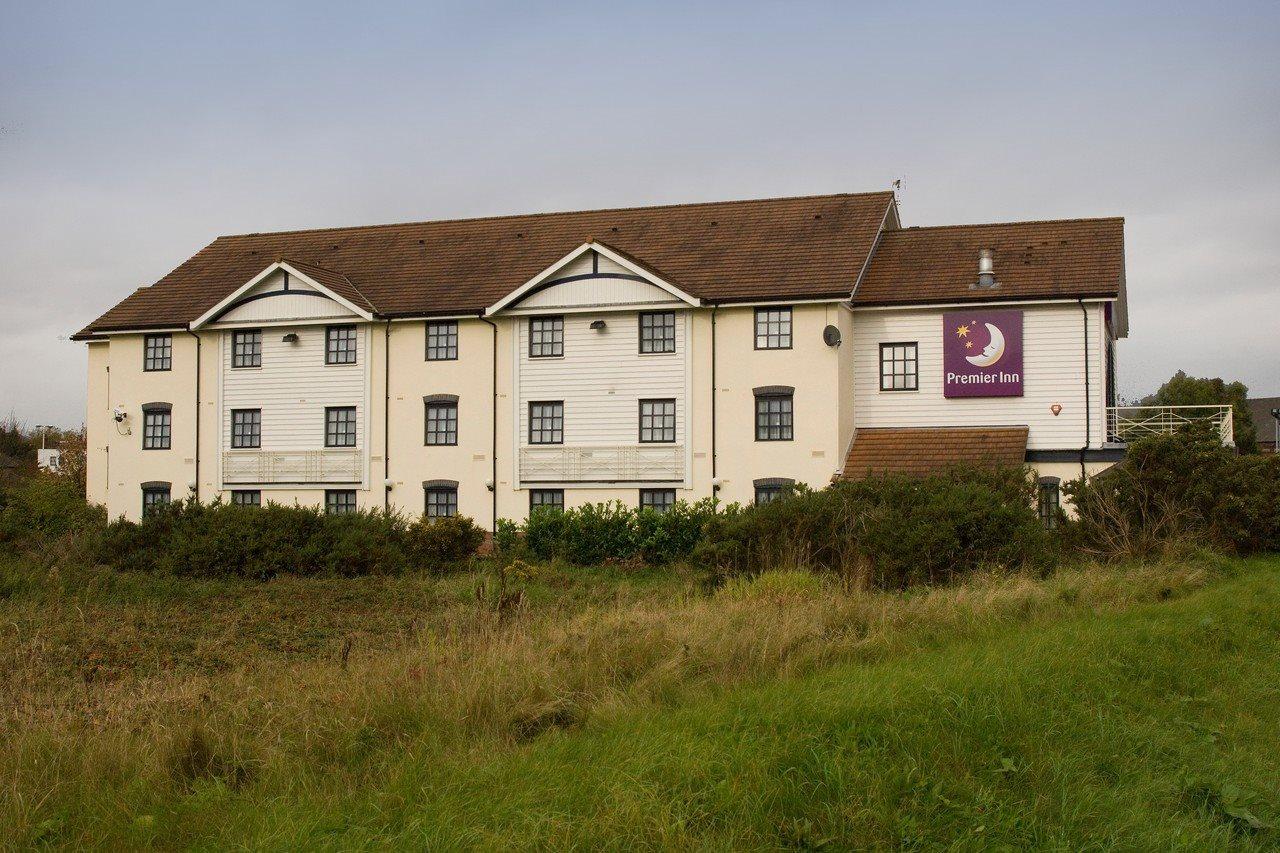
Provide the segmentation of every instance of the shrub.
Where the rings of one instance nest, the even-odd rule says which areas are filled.
[[[0,545],[19,547],[34,545],[43,538],[89,532],[101,528],[106,522],[105,510],[88,504],[83,493],[71,479],[51,474],[40,474],[23,480],[0,492]]]
[[[1071,482],[1064,490],[1075,506],[1077,517],[1064,527],[1072,543],[1084,552],[1107,558],[1143,557],[1157,552],[1180,540],[1193,539],[1239,553],[1280,550],[1280,455],[1239,455],[1221,444],[1215,432],[1193,428],[1177,435],[1151,437],[1132,443],[1124,460],[1091,480]]]
[[[507,520],[499,524],[497,543],[501,550],[524,548],[534,557],[541,559],[559,559],[578,565],[595,565],[606,561],[640,559],[651,564],[664,564],[687,557],[699,542],[705,525],[715,514],[715,503],[709,498],[693,503],[679,501],[665,512],[630,508],[619,502],[589,504],[568,510],[537,509],[523,527]]]
[[[1033,482],[1024,470],[957,469],[924,479],[893,476],[832,485],[820,491],[799,488],[787,498],[757,507],[731,507],[708,525],[706,539],[695,554],[727,574],[753,573],[766,569],[816,569],[838,571],[880,587],[899,588],[915,583],[943,583],[988,566],[1046,568],[1053,556],[1052,542],[1032,508]]]
[[[193,576],[234,576],[265,579],[282,574],[350,576],[372,574],[394,574],[413,569],[442,571],[470,556],[483,540],[483,532],[467,517],[410,521],[400,514],[371,510],[342,515],[327,515],[318,508],[270,504],[260,507],[199,503],[192,500],[164,506],[138,523],[120,519],[108,525],[99,548],[99,560],[120,568]]]

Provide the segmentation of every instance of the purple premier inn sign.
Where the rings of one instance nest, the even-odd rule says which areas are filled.
[[[1014,310],[976,310],[946,313],[943,317],[944,397],[984,397],[1023,396],[1023,312]]]

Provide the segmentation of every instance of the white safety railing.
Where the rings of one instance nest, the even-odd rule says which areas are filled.
[[[317,450],[281,451],[246,450],[227,450],[222,455],[222,479],[225,484],[276,484],[295,483],[302,484],[357,483],[363,480],[363,452],[357,448],[330,448]]]
[[[1173,434],[1192,424],[1205,423],[1216,429],[1224,445],[1234,445],[1233,412],[1231,405],[1190,405],[1186,406],[1127,406],[1107,407],[1107,441],[1115,443],[1130,443],[1146,436]]]
[[[622,482],[669,482],[683,480],[685,472],[685,454],[683,445],[659,445],[587,446],[533,446],[521,448],[519,452],[519,478],[524,483],[594,482],[599,483]]]

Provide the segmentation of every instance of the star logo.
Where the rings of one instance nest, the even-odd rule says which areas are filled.
[[[968,336],[971,328],[967,325],[960,325],[956,330],[957,337],[963,338]]]
[[[973,347],[973,342],[971,341],[966,341],[965,344],[965,348],[968,349],[972,349]]]

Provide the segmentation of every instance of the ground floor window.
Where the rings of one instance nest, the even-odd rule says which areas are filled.
[[[352,513],[356,511],[356,490],[325,490],[325,514],[335,515]]]
[[[665,512],[673,506],[676,500],[675,489],[640,489],[640,509],[650,509],[660,512]]]
[[[142,489],[142,517],[148,516],[159,507],[167,505],[171,502],[171,490],[169,484],[145,484]]]
[[[233,490],[231,494],[231,501],[233,505],[254,506],[261,506],[261,492],[258,490]]]
[[[561,512],[564,508],[564,489],[531,489],[530,494],[530,513],[541,507],[547,507]]]
[[[1058,526],[1060,515],[1060,479],[1055,477],[1041,477],[1038,482],[1038,514],[1043,525],[1049,529],[1054,529]]]
[[[458,497],[457,486],[425,486],[425,513],[428,518],[439,518],[456,516],[458,509]]]

